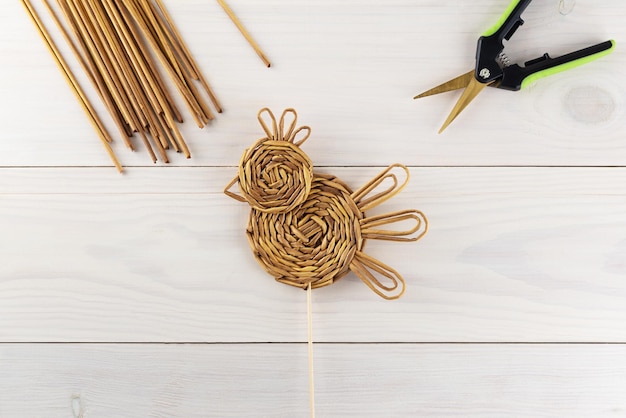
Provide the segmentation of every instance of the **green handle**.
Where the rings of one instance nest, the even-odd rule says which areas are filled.
[[[505,29],[501,35],[500,39],[504,38],[509,39],[515,29],[522,24],[521,14],[530,3],[533,0],[513,0],[509,5],[496,24],[495,24],[481,35],[487,37],[494,35],[503,29]]]
[[[548,57],[547,54],[537,60],[526,63],[524,70],[529,74],[523,78],[521,85],[522,89],[528,86],[538,79],[568,70],[588,63],[605,56],[613,52],[616,45],[614,40],[610,40],[554,59]]]

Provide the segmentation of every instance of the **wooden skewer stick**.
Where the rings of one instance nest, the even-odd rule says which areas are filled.
[[[118,8],[109,0],[105,0],[115,14],[117,20],[117,24],[121,31],[120,39],[121,37],[123,42],[127,37],[130,43],[139,49],[139,54],[144,57],[150,57],[150,53],[142,38],[136,30],[134,26],[129,23],[127,24],[122,17],[123,12],[122,8]],[[158,93],[165,97],[169,110],[178,123],[183,123],[184,119],[169,90],[166,86],[155,65],[154,60],[146,58],[145,61],[150,69],[149,73],[156,82],[158,86]],[[132,34],[131,36],[127,36],[128,32]],[[131,48],[130,44],[126,48]],[[123,34],[126,38],[122,38]]]
[[[205,127],[214,117],[212,110],[194,82],[201,83],[218,112],[222,111],[221,107],[163,4],[161,0],[55,0],[66,21],[62,22],[49,0],[42,0],[65,40],[96,90],[117,126],[127,146],[134,151],[131,139],[136,131],[140,135],[153,161],[157,160],[152,144],[156,147],[164,162],[168,160],[165,152],[170,146],[190,159],[190,152],[175,122],[183,123],[183,118],[155,62],[159,62],[181,94],[192,115],[199,127]],[[44,41],[103,141],[109,144],[112,139],[38,15],[31,0],[21,0]],[[120,171],[121,167],[109,145],[108,151]]]
[[[142,21],[138,22],[139,26],[150,28],[152,36],[152,45],[155,50],[164,56],[169,66],[175,73],[170,73],[171,77],[178,77],[177,84],[180,80],[180,86],[184,86],[185,90],[183,96],[190,110],[192,110],[192,115],[198,126],[202,129],[206,124],[206,119],[203,110],[206,106],[203,102],[202,98],[194,92],[193,85],[189,81],[188,71],[184,64],[180,61],[167,33],[159,22],[158,14],[154,13],[154,8],[150,1],[142,0],[128,0],[133,3],[140,14],[133,16],[137,20],[142,19]],[[143,40],[143,37],[138,38]],[[127,9],[132,12],[130,8]]]
[[[100,90],[100,94],[108,97],[115,112],[114,118],[117,118],[122,124],[125,130],[125,138],[129,138],[133,136],[134,128],[126,117],[124,110],[115,100],[113,93],[109,89],[103,75],[99,70],[95,61],[79,29],[77,19],[73,14],[66,0],[56,0],[61,11],[83,52],[86,63],[91,70],[91,76],[98,86]]]
[[[315,417],[315,399],[314,376],[313,342],[312,321],[312,290],[311,283],[309,283],[307,289],[307,302],[308,336],[308,354],[309,376],[310,407],[310,416],[313,418]]]
[[[153,108],[148,109],[150,114],[149,117],[151,121],[150,124],[151,124],[148,128],[151,133],[155,145],[162,158],[165,163],[169,163],[169,159],[165,151],[168,146],[167,142],[164,140],[166,132],[163,130],[157,115],[154,112]]]
[[[57,0],[64,10],[72,17],[71,22],[77,37],[86,49],[85,54],[90,57],[96,67],[96,72],[101,74],[105,83],[115,102],[133,131],[138,130],[138,124],[129,112],[130,106],[129,99],[126,95],[117,74],[113,69],[113,64],[110,62],[109,57],[101,43],[101,39],[89,19],[86,12],[83,8],[84,4],[80,4],[71,0]]]
[[[201,96],[191,80],[200,80],[200,77],[178,40],[170,29],[164,17],[158,10],[156,6],[151,1],[145,0],[143,3],[146,9],[146,15],[150,17],[151,23],[157,30],[163,47],[173,59],[173,63],[179,70],[179,75],[184,79],[192,94],[195,97],[203,112],[199,115],[203,122],[205,124],[214,119],[214,115]]]
[[[176,72],[181,81],[188,89],[195,102],[194,109],[196,104],[200,111],[197,115],[200,119],[198,126],[202,129],[209,120],[214,118],[211,112],[198,93],[186,72],[184,67],[176,57],[176,53],[172,46],[167,35],[159,23],[157,16],[153,13],[153,9],[147,0],[136,0],[138,8],[142,9],[145,22],[148,26],[154,28],[157,37],[155,38],[160,45],[162,51],[172,67]]]
[[[170,111],[175,119],[180,123],[184,122],[183,117],[174,100],[169,90],[165,85],[152,59],[147,59],[145,60],[149,67],[151,77],[156,81],[159,91],[160,94],[165,97]],[[130,27],[125,24],[123,19],[116,18],[121,29],[125,33],[124,31],[130,31],[133,39],[140,50],[140,54],[144,57],[150,57],[150,54],[142,38],[135,29],[135,27],[131,25]],[[110,7],[114,12],[118,13],[117,16],[121,16],[122,11],[118,10],[112,3]],[[105,0],[106,4],[110,3],[109,0]]]
[[[240,31],[244,37],[252,47],[257,54],[268,68],[271,67],[271,63],[265,55],[259,46],[248,32],[229,6],[228,6],[224,0],[217,0],[217,1],[227,14]]]
[[[218,113],[222,113],[222,107],[215,94],[200,70],[194,58],[184,41],[167,10],[161,0],[156,0],[156,3],[160,11],[168,25],[171,32],[177,40],[191,65],[198,76],[203,87],[209,96]]]
[[[192,95],[197,98],[197,102],[200,107],[201,111],[198,115],[202,121],[203,125],[207,125],[210,120],[214,120],[215,118],[210,108],[202,98],[197,88],[193,83],[193,81],[187,73],[183,73],[184,79],[183,79],[187,85]]]
[[[75,4],[84,3],[83,7],[86,18],[89,21],[91,29],[87,32],[97,35],[98,45],[97,49],[104,57],[109,66],[108,69],[115,77],[119,81],[118,85],[125,97],[128,98],[128,107],[132,118],[134,114],[137,125],[136,131],[140,133],[145,131],[142,129],[149,123],[149,119],[145,112],[146,105],[144,97],[139,86],[139,75],[133,72],[124,53],[114,32],[110,27],[109,20],[99,9],[102,5],[99,0],[73,0]]]
[[[144,20],[148,26],[153,29],[153,37],[157,40],[161,50],[164,54],[172,67],[176,72],[181,80],[183,79],[182,69],[180,67],[179,62],[175,55],[173,49],[169,47],[169,41],[159,24],[157,19],[152,12],[152,8],[147,0],[135,0],[138,8],[142,13]]]
[[[159,145],[163,150],[169,149],[170,145],[169,140],[168,131],[167,127],[164,126],[162,122],[161,113],[158,114],[154,113],[152,118],[156,130],[158,134],[157,134],[156,138]]]
[[[104,4],[117,33],[120,41],[125,50],[127,55],[131,61],[136,57],[135,65],[141,62],[147,65],[146,77],[152,81],[148,84],[157,97],[164,97],[166,103],[157,109],[157,113],[169,109],[177,120],[182,123],[183,121],[182,116],[156,68],[144,43],[142,37],[131,22],[131,17],[126,12],[125,8],[116,6],[112,0],[104,0]]]
[[[95,83],[95,77],[91,67],[89,66],[85,57],[81,53],[69,34],[65,27],[61,22],[57,14],[54,10],[50,4],[48,0],[42,0],[48,12],[53,19],[58,28],[63,36],[63,37],[74,53],[81,66],[86,73],[89,78]]]
[[[189,73],[192,79],[198,81],[199,77],[185,52],[175,36],[168,26],[168,23],[163,15],[159,11],[155,4],[149,0],[148,4],[162,31],[165,35],[176,53],[178,60],[181,64]]]
[[[69,85],[87,114],[92,124],[98,133],[101,140],[114,164],[120,173],[124,171],[123,168],[117,159],[110,145],[112,139],[106,130],[73,74],[68,65],[53,41],[43,23],[29,0],[22,0],[22,3],[38,31],[42,39],[55,59],[56,62]]]
[[[149,28],[142,18],[140,12],[132,1],[130,1],[123,5],[127,8],[126,9],[136,20],[142,30],[142,31],[152,46],[154,51],[162,66],[166,69],[180,92],[185,98],[190,106],[194,103],[194,99],[189,91],[181,80],[177,76],[176,72],[169,64],[166,57],[159,49],[158,41],[152,37]],[[176,137],[183,152],[187,158],[191,158],[190,153],[180,134],[174,126],[172,126]],[[168,119],[172,119],[168,112],[165,112],[166,120],[172,124]],[[193,107],[192,111],[198,114],[202,111]]]
[[[41,35],[53,56],[54,56],[63,71],[68,77],[70,84],[77,94],[79,94],[81,101],[86,104],[91,115],[96,115],[95,111],[71,70],[69,66],[63,57],[60,51],[54,42],[44,24],[29,0],[22,3],[26,6],[31,17],[35,23]],[[111,143],[112,139],[99,118],[94,121],[96,121],[99,127],[99,130],[106,134],[106,138],[107,142]]]
[[[90,15],[100,30],[102,37],[103,44],[108,44],[112,62],[116,63],[117,68],[121,75],[120,79],[126,79],[130,90],[129,96],[134,97],[137,108],[136,113],[141,114],[145,121],[143,126],[138,130],[144,144],[153,162],[156,163],[157,158],[143,128],[146,125],[152,124],[151,117],[149,110],[149,105],[144,94],[140,86],[141,74],[133,72],[124,53],[117,37],[110,18],[104,8],[102,2],[91,0],[86,2],[89,6]]]
[[[135,20],[151,43],[155,52],[161,63],[166,68],[180,91],[191,106],[190,99],[186,96],[191,94],[173,72],[173,69],[167,65],[166,59],[160,51],[156,50],[159,47],[149,33],[149,29],[146,24],[139,15],[139,11],[135,6],[130,0],[125,6],[121,5],[118,9],[125,20],[128,28],[134,28],[131,19],[133,15],[141,20]],[[189,149],[176,125],[170,112],[163,111],[160,115],[163,115],[168,126],[173,133],[177,143],[174,149],[180,149],[188,159],[191,157]],[[200,110],[194,114],[200,114]]]
[[[136,75],[134,88],[140,99],[142,110],[148,121],[148,130],[152,136],[159,152],[163,157],[165,162],[169,161],[164,155],[163,143],[158,139],[165,134],[159,131],[160,125],[155,118],[155,113],[158,114],[165,111],[168,106],[166,99],[159,96],[161,92],[157,82],[153,79],[148,67],[147,60],[140,52],[132,37],[119,12],[111,0],[106,0],[101,3],[105,7],[99,12],[102,14],[107,14],[110,20],[109,36],[113,37],[117,35],[119,43],[117,52],[119,60],[124,60],[124,67],[123,71],[129,75]],[[99,17],[104,20],[104,15]],[[121,53],[123,48],[125,54]]]
[[[89,66],[73,41],[57,15],[47,0],[42,1],[68,44],[87,75],[98,92],[105,105],[109,111],[123,138],[128,136],[127,128],[124,122],[119,118],[120,113],[112,101],[107,89],[105,87],[100,75],[97,71],[91,71],[95,68]]]

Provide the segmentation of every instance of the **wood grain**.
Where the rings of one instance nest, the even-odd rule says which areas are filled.
[[[235,168],[181,169],[135,169],[120,189],[106,181],[112,175],[108,169],[79,170],[90,175],[77,176],[77,169],[6,169],[0,188],[0,228],[9,239],[0,243],[4,260],[0,267],[0,338],[4,341],[306,341],[305,292],[275,283],[253,259],[244,232],[249,211],[247,206],[226,197],[219,189],[230,180]],[[416,206],[430,218],[430,233],[416,244],[372,242],[366,252],[394,267],[407,279],[407,294],[399,301],[385,304],[352,275],[329,288],[314,291],[316,340],[321,341],[626,341],[626,296],[624,260],[626,237],[626,193],[618,181],[626,179],[625,169],[437,168],[413,168],[410,186],[393,200],[377,208],[378,213]],[[380,172],[379,168],[336,168],[325,168],[356,188]]]
[[[579,2],[562,15],[558,1],[533,2],[524,15],[525,22],[506,47],[513,62],[523,62],[549,52],[553,57],[611,38],[618,42],[615,53],[591,64],[544,79],[519,94],[487,88],[442,136],[435,134],[459,95],[452,93],[415,101],[412,96],[472,68],[476,37],[497,20],[507,3],[503,0],[453,1],[303,0],[236,1],[247,28],[272,59],[272,70],[262,67],[216,1],[163,1],[198,65],[222,101],[224,113],[203,130],[187,122],[181,129],[194,158],[172,153],[170,165],[148,165],[144,154],[127,152],[122,140],[112,146],[127,171],[118,176],[18,2],[7,2],[0,10],[0,91],[0,409],[0,417],[95,416],[250,416],[295,417],[308,415],[306,292],[274,282],[253,259],[244,233],[249,207],[226,197],[221,190],[232,179],[243,151],[264,134],[255,117],[260,108],[297,108],[300,122],[312,127],[312,137],[302,147],[320,171],[336,175],[353,187],[361,186],[388,165],[397,162],[411,166],[412,179],[407,189],[372,214],[417,207],[429,217],[430,233],[418,244],[368,243],[366,252],[398,270],[407,281],[407,295],[395,302],[382,301],[353,275],[312,294],[318,416],[443,416],[596,417],[625,415],[626,280],[626,106],[626,56],[620,44],[626,36],[623,1]],[[69,62],[82,86],[90,84],[77,63]],[[87,92],[99,114],[107,114],[95,91]],[[73,56],[60,36],[53,36],[65,57]]]
[[[626,159],[624,112],[626,54],[618,41],[626,37],[621,1],[611,0],[599,4],[582,2],[568,15],[559,14],[557,1],[533,2],[524,16],[526,23],[506,46],[514,62],[523,62],[548,52],[556,56],[614,37],[619,45],[611,56],[571,71],[540,80],[533,88],[517,93],[491,89],[483,93],[442,136],[436,132],[458,97],[455,93],[414,101],[413,95],[469,70],[473,64],[476,37],[495,22],[503,9],[502,0],[480,0],[468,5],[461,0],[426,4],[409,0],[394,1],[392,5],[375,1],[308,1],[292,3],[281,0],[237,2],[237,8],[246,14],[246,26],[274,61],[271,71],[261,65],[216,2],[188,0],[168,5],[174,20],[185,23],[181,34],[223,103],[224,115],[204,131],[188,125],[183,132],[194,157],[189,162],[181,155],[172,157],[172,165],[237,165],[242,149],[262,135],[255,116],[260,107],[269,106],[277,111],[289,107],[296,107],[303,122],[314,129],[306,148],[319,166],[383,165],[399,160],[409,165],[623,166]],[[0,51],[19,51],[20,60],[7,60],[0,70],[0,85],[5,103],[13,103],[0,114],[0,122],[11,141],[0,141],[0,166],[102,166],[110,164],[93,138],[92,130],[51,62],[44,61],[45,50],[18,5],[9,4],[0,11],[0,26],[6,35],[0,37]],[[120,142],[114,149],[125,166],[146,165],[145,156],[128,153]],[[77,153],[69,154],[48,138],[60,138]],[[29,123],[26,114],[42,115],[40,124]]]
[[[528,417],[589,417],[622,416],[626,410],[623,388],[626,384],[625,347],[621,345],[512,345],[316,345],[316,366],[317,412],[319,417],[370,417],[459,416],[468,417],[505,416]],[[0,345],[0,365],[4,373],[0,383],[0,412],[4,416],[94,416],[102,417],[129,416],[241,417],[245,416],[304,417],[308,415],[307,360],[306,344],[272,345],[70,345]]]

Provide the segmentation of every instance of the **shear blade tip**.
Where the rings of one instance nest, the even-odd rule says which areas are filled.
[[[437,132],[440,134],[444,132],[451,124],[456,118],[457,114],[451,114],[441,127],[439,131]]]

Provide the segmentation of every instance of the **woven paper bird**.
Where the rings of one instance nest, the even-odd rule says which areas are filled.
[[[401,164],[391,165],[365,185],[355,191],[335,176],[314,172],[310,158],[299,148],[311,135],[309,126],[297,127],[297,113],[292,109],[285,110],[278,122],[269,109],[265,108],[259,112],[258,118],[266,135],[245,151],[239,165],[239,173],[224,190],[227,195],[240,201],[249,203],[252,208],[247,229],[249,243],[258,262],[279,282],[305,289],[328,286],[352,271],[372,290],[385,299],[398,299],[405,292],[405,281],[395,269],[362,252],[367,239],[395,241],[417,241],[426,234],[428,226],[426,217],[418,210],[406,210],[368,217],[365,212],[380,205],[400,192],[409,182],[409,170]],[[229,191],[235,183],[239,183],[240,195]],[[388,229],[394,224],[411,226],[406,229]],[[270,118],[271,128],[265,121],[266,116]]]

